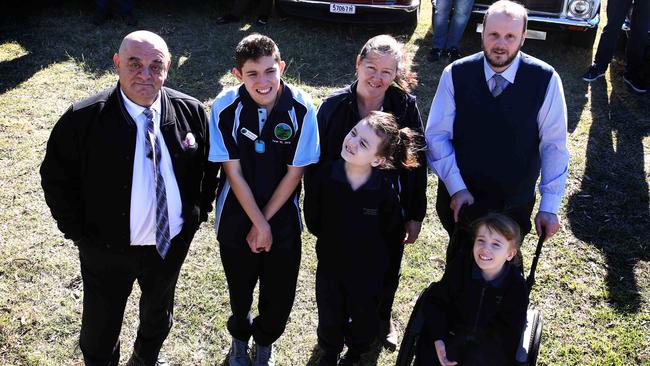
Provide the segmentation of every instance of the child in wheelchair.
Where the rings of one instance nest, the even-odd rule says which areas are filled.
[[[471,253],[461,252],[448,264],[441,280],[431,285],[424,307],[425,321],[416,350],[416,365],[486,365],[502,366],[514,364],[515,354],[525,322],[528,302],[528,292],[525,280],[520,270],[513,262],[518,259],[517,253],[521,244],[520,228],[512,219],[502,214],[490,213],[473,222],[474,242]]]

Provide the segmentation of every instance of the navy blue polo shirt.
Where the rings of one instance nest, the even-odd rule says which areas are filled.
[[[210,131],[210,149],[208,159],[214,162],[239,161],[245,179],[251,190],[259,208],[263,209],[288,170],[288,166],[301,167],[318,162],[320,152],[316,116],[311,99],[306,93],[282,81],[282,92],[277,103],[271,113],[267,115],[266,109],[258,106],[248,93],[243,84],[223,91],[217,97],[212,106],[209,127]],[[250,230],[252,223],[236,198],[227,179],[222,179],[218,190],[215,217],[215,229],[218,241],[223,245],[246,246],[245,238]],[[300,210],[298,200],[300,186],[298,186],[289,199],[269,221],[272,231],[274,247],[283,247],[294,241],[302,229]]]

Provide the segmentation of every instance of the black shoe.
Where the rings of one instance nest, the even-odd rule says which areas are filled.
[[[129,359],[126,364],[126,366],[146,366],[146,364],[144,360],[136,354],[134,352]],[[159,355],[156,362],[154,366],[169,366],[170,364],[165,358],[163,355]]]
[[[586,73],[582,75],[582,79],[585,81],[590,82],[594,81],[601,77],[605,75],[606,68],[602,68],[598,65],[594,63],[594,64],[591,65],[589,69]]]
[[[379,329],[379,335],[378,337],[384,348],[393,353],[397,349],[398,339],[398,333],[394,323],[392,317],[387,320],[380,320]]]
[[[256,25],[259,26],[266,26],[268,23],[268,16],[259,16],[256,22]]]
[[[439,61],[443,54],[442,50],[437,48],[432,48],[430,51],[428,58],[429,61],[431,62],[435,62]]]
[[[453,62],[461,58],[463,56],[457,48],[451,48],[447,50],[447,54],[450,62]]]
[[[339,357],[339,353],[327,353],[326,351],[320,359],[318,364],[316,365],[321,366],[336,366],[338,362]]]
[[[103,24],[109,19],[109,15],[106,13],[101,12],[97,12],[93,17],[92,22],[94,25],[99,26]]]
[[[361,358],[359,354],[352,352],[348,350],[339,360],[337,364],[337,365],[342,366],[356,366],[360,364],[360,358]]]
[[[239,17],[235,16],[231,14],[227,14],[223,16],[219,16],[216,20],[216,23],[219,24],[224,24],[236,22],[240,20]]]
[[[647,92],[647,87],[644,83],[640,78],[626,75],[624,75],[624,82],[635,92],[639,94],[643,94]]]
[[[137,26],[138,22],[138,18],[131,12],[124,15],[123,14],[123,19],[126,24],[127,25],[133,27]]]

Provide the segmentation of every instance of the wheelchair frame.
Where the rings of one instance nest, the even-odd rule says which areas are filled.
[[[516,366],[536,366],[542,336],[543,320],[541,310],[528,306],[526,323],[522,334],[514,361]],[[424,324],[424,306],[422,305],[426,299],[431,286],[431,284],[420,293],[409,319],[400,347],[397,359],[396,366],[410,366],[414,360],[418,342],[421,330]],[[529,295],[535,283],[535,272],[542,248],[546,235],[542,232],[539,238],[531,265],[529,276],[526,279]],[[446,258],[449,259],[449,252]]]

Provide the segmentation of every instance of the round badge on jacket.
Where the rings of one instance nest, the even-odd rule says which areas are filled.
[[[280,123],[276,125],[274,129],[274,134],[275,136],[278,140],[285,141],[292,137],[293,132],[291,127],[286,123]]]

